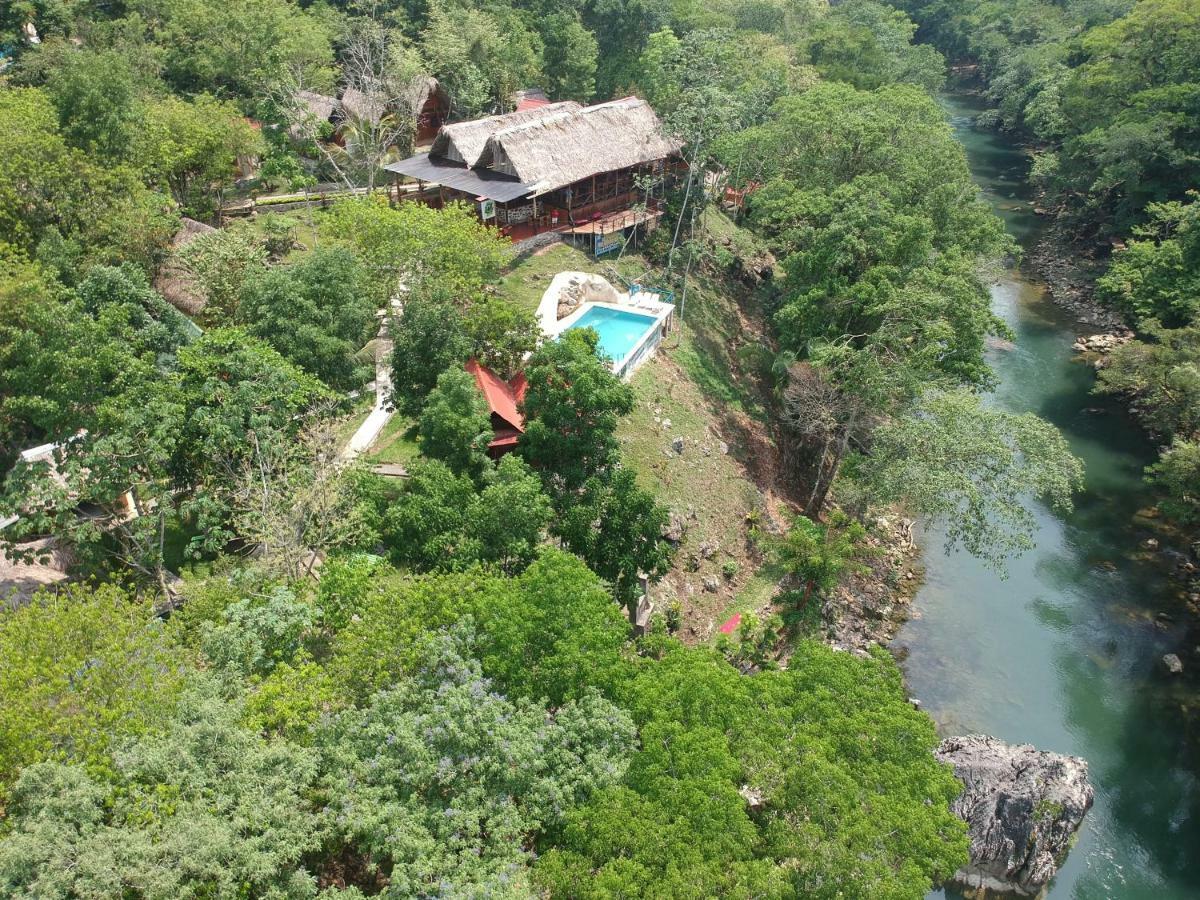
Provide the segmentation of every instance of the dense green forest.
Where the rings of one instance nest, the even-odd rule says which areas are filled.
[[[1036,150],[1032,170],[1069,241],[1064,253],[1100,257],[1102,272],[1096,282],[1096,296],[1121,314],[1138,333],[1138,340],[1114,353],[1111,366],[1102,371],[1097,390],[1132,397],[1153,434],[1164,442],[1161,461],[1149,473],[1166,495],[1164,510],[1183,523],[1200,522],[1200,453],[1197,448],[1196,411],[1200,409],[1195,332],[1200,292],[1200,204],[1195,193],[1200,181],[1200,5],[1191,0],[1046,3],[1038,0],[1016,3],[966,3],[953,0],[897,3],[918,21],[922,34],[954,61],[975,66],[988,98],[995,104],[994,124],[1026,137]]]
[[[1081,467],[1047,423],[987,408],[986,340],[1006,333],[989,309],[986,276],[1014,247],[977,192],[935,98],[946,68],[903,11],[869,0],[827,6],[778,0],[293,3],[288,0],[19,0],[0,9],[0,452],[4,552],[15,561],[45,557],[47,536],[70,551],[72,581],[0,611],[0,894],[17,897],[618,896],[920,897],[966,862],[966,827],[948,809],[960,785],[932,756],[933,722],[911,706],[889,655],[836,652],[812,637],[820,599],[861,564],[873,510],[893,503],[946,522],[951,541],[997,565],[1030,544],[1029,493],[1068,507]],[[432,75],[448,92],[453,120],[509,110],[522,87],[585,103],[635,93],[652,102],[690,167],[657,186],[668,221],[638,249],[650,280],[688,296],[682,328],[704,316],[714,290],[763,320],[763,340],[735,363],[782,458],[794,521],[778,536],[747,515],[746,539],[782,579],[781,615],[719,642],[685,641],[669,609],[635,639],[629,627],[643,588],[677,564],[666,508],[615,434],[636,404],[586,331],[543,342],[531,311],[496,287],[522,260],[466,206],[389,205],[380,166],[413,147],[412,92]],[[402,483],[338,457],[372,367],[377,310],[391,310],[393,397],[413,448]],[[526,356],[525,434],[498,464],[484,453],[493,428],[464,361],[473,357],[507,378]],[[231,199],[332,184],[368,187],[366,195],[228,223],[218,212]],[[1150,266],[1175,243],[1186,254],[1190,207],[1157,195],[1125,264]],[[300,95],[353,88],[401,110],[347,121],[338,143],[297,104]],[[766,282],[749,291],[735,240],[717,234],[713,180],[747,192],[734,237],[773,254]],[[1097,199],[1120,228],[1138,197]],[[53,441],[48,460],[20,453]]]

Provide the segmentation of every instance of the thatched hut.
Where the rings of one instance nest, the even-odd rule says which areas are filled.
[[[287,131],[293,140],[303,141],[310,137],[313,128],[318,128],[323,123],[333,123],[339,100],[333,97],[306,90],[297,92],[294,99],[300,115],[304,121],[293,123]]]
[[[385,167],[395,175],[417,181],[417,192],[407,194],[435,206],[454,199],[477,204],[481,220],[493,221],[517,238],[549,228],[596,236],[598,253],[601,246],[600,236],[622,232],[658,217],[654,209],[640,208],[645,198],[638,190],[639,176],[664,174],[683,163],[679,157],[680,142],[665,135],[653,109],[642,99],[631,97],[583,108],[572,101],[531,105],[512,113],[443,126],[428,152]]]
[[[199,236],[215,232],[216,228],[184,216],[181,220],[181,226],[172,239],[171,254],[160,269],[154,280],[154,288],[173,306],[188,316],[194,316],[202,310],[205,304],[205,299],[195,276],[180,260],[179,251]]]
[[[448,118],[450,111],[450,96],[435,77],[428,76],[420,79],[416,86],[414,108],[416,115],[415,144],[419,146],[428,145],[436,136]]]

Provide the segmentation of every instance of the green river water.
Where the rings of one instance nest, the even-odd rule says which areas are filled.
[[[1152,533],[1135,514],[1149,502],[1141,471],[1153,457],[1152,447],[1119,405],[1090,394],[1094,374],[1071,351],[1073,335],[1089,331],[1046,300],[1042,284],[1027,271],[1010,271],[992,290],[994,308],[1016,333],[1015,349],[992,351],[991,360],[1001,379],[992,401],[1013,411],[1033,411],[1060,427],[1086,466],[1086,488],[1067,517],[1038,509],[1037,549],[1010,563],[1005,580],[964,554],[945,555],[937,529],[924,535],[927,582],[914,602],[915,615],[896,638],[910,689],[946,735],[979,732],[1087,758],[1097,796],[1076,845],[1050,889],[1050,898],[1200,898],[1200,753],[1183,710],[1197,700],[1182,683],[1159,672],[1161,654],[1177,650],[1187,666],[1200,665],[1200,659],[1179,649],[1186,637],[1182,625],[1155,623],[1156,614],[1166,611],[1179,621],[1178,585],[1167,579],[1162,559],[1149,559],[1138,547]],[[956,134],[965,147],[975,179],[1019,241],[1028,246],[1038,227],[1025,177],[1029,157],[994,133],[974,126],[982,105],[969,94],[942,98]]]

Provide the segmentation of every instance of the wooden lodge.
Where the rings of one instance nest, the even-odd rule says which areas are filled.
[[[413,200],[437,207],[456,200],[473,204],[481,220],[495,225],[516,240],[549,230],[588,236],[598,253],[621,242],[612,240],[631,228],[656,221],[662,213],[650,202],[638,180],[647,176],[661,177],[680,167],[679,142],[666,137],[652,108],[643,99],[629,97],[586,107],[572,101],[523,103],[512,113],[442,126],[429,151],[386,166],[395,178],[396,196],[402,201]]]

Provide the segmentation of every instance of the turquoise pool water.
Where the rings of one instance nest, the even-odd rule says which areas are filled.
[[[648,331],[655,326],[656,318],[647,315],[597,306],[593,306],[566,330],[592,327],[599,335],[599,350],[615,363],[621,362],[634,348]]]

